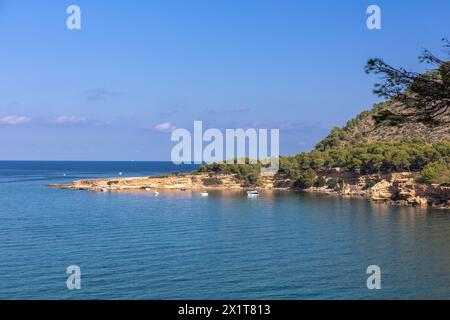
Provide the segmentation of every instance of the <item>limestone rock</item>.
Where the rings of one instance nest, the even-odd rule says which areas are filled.
[[[391,199],[392,195],[391,189],[393,185],[392,183],[386,180],[382,180],[374,185],[370,190],[370,198],[373,200],[378,201],[383,200],[387,200]]]

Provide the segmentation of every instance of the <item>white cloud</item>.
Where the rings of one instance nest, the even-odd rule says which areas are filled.
[[[162,132],[171,132],[177,128],[170,123],[172,122],[165,122],[163,123],[158,124],[153,128],[157,131]]]
[[[55,123],[60,124],[75,124],[84,123],[88,121],[86,120],[88,119],[79,117],[73,116],[58,116],[54,121]]]
[[[25,124],[31,122],[32,119],[30,117],[14,115],[11,115],[0,118],[0,124],[13,125],[18,125]]]

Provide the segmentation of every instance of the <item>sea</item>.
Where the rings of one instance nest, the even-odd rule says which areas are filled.
[[[134,162],[0,161],[0,299],[292,299],[450,299],[450,214],[449,210],[394,206],[365,200],[287,191],[262,192],[259,197],[248,198],[245,192],[219,191],[210,193],[208,197],[201,197],[198,192],[182,191],[165,192],[161,190],[159,197],[144,191],[122,192],[100,192],[54,189],[46,185],[88,178],[148,176],[195,170],[196,166],[178,166],[168,162]],[[74,266],[78,269],[79,289],[73,287]]]

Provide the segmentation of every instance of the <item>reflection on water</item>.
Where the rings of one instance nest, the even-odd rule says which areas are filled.
[[[244,191],[210,191],[207,198],[201,197],[198,191],[161,191],[157,198],[150,191],[103,193],[50,189],[44,186],[60,178],[48,163],[44,169],[31,171],[49,180],[20,182],[29,172],[14,167],[15,175],[0,165],[0,180],[9,179],[0,188],[0,220],[0,298],[52,298],[211,299],[243,299],[450,298],[450,215],[448,211],[392,206],[359,199],[346,199],[332,196],[280,191],[262,192],[258,198],[248,198]],[[82,272],[82,290],[77,293],[65,289],[66,267],[73,264],[80,265]],[[366,267],[373,264],[380,266],[382,274],[382,290],[370,291],[366,288]],[[106,176],[119,172],[133,172],[123,164],[106,163],[104,172],[98,163],[91,169]],[[78,164],[72,169],[66,164],[64,171],[73,176],[91,176],[88,164]],[[147,175],[164,170],[154,164],[145,166],[144,172],[135,171],[133,175]]]

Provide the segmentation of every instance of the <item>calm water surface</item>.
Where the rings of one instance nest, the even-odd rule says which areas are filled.
[[[50,189],[45,186],[49,183],[66,182],[79,178],[117,176],[120,171],[126,176],[151,175],[176,171],[183,172],[191,171],[194,167],[180,167],[160,162],[0,162],[0,299],[319,299],[450,298],[450,211],[389,206],[356,199],[351,200],[334,197],[284,192],[263,193],[258,199],[248,199],[244,193],[214,192],[206,199],[192,192],[161,193],[159,198],[145,192],[105,193]],[[373,264],[380,266],[382,273],[382,290],[371,291],[366,288],[366,267]],[[66,268],[70,265],[79,265],[82,273],[82,290],[69,291],[66,287]]]

